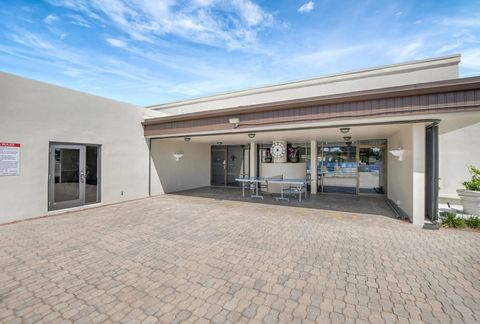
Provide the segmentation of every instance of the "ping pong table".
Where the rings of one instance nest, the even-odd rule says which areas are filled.
[[[259,195],[259,184],[263,184],[261,183],[267,184],[267,182],[278,178],[272,177],[239,177],[241,178],[236,178],[235,181],[241,182],[242,186],[242,196],[245,197],[245,189],[246,185],[250,186],[251,184],[255,185],[255,194],[251,195],[252,198],[258,198],[263,200],[264,199],[263,195]],[[280,179],[279,176],[278,179]]]
[[[304,188],[305,194],[305,199],[307,199],[307,185],[310,181],[310,180],[298,178],[298,179],[293,178],[289,179],[287,178],[283,178],[285,179],[272,179],[268,180],[271,184],[276,183],[281,185],[281,195],[280,197],[276,197],[276,200],[289,200],[289,198],[284,196],[285,191],[285,185],[289,185],[288,193],[289,192],[291,192],[298,193],[299,197],[299,202],[301,202],[302,198],[302,191]]]
[[[307,199],[307,184],[311,181],[306,179],[285,179],[281,177],[242,177],[234,179],[242,184],[242,196],[245,197],[245,189],[246,185],[255,185],[255,194],[251,195],[252,198],[258,198],[263,200],[265,198],[259,194],[259,184],[264,183],[266,184],[271,183],[276,183],[281,185],[281,196],[275,198],[278,200],[289,200],[289,198],[284,195],[286,191],[285,185],[293,186],[293,191],[290,187],[288,192],[295,192],[299,194],[299,202],[301,202],[302,196],[302,190],[306,191],[305,192],[305,199]]]

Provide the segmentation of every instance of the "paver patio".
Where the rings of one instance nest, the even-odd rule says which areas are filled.
[[[107,322],[144,323],[164,322],[205,323],[209,322],[294,323],[328,322],[345,323],[380,322],[472,323],[480,321],[480,233],[452,230],[429,231],[417,228],[408,223],[379,215],[222,200],[184,195],[166,195],[158,197],[13,224],[0,226],[0,322]]]

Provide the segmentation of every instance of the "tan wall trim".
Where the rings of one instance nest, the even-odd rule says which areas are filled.
[[[239,117],[241,121],[239,129],[265,126],[270,125],[282,125],[323,121],[351,119],[377,118],[382,117],[430,114],[471,111],[480,110],[480,77],[476,84],[476,88],[463,90],[416,95],[411,95],[363,100],[312,105],[307,104],[303,106],[279,109],[261,110],[246,110],[242,113],[214,116],[206,116],[202,115],[195,119],[189,118],[181,120],[165,120],[144,124],[144,136],[160,136],[174,134],[186,134],[199,132],[232,130],[233,126],[227,121],[231,117]]]

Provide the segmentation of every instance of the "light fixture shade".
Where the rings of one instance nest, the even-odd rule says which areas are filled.
[[[189,137],[185,137],[184,140],[186,142],[188,142],[192,139]]]
[[[389,153],[398,158],[398,161],[403,161],[404,159],[404,150],[403,146],[400,146],[398,149],[394,150],[390,150]]]
[[[182,152],[175,152],[173,155],[176,161],[179,161],[184,155],[184,153]]]
[[[347,136],[343,137],[345,141],[350,141],[351,140],[351,136]]]
[[[240,118],[230,118],[229,121],[229,123],[234,125],[234,128],[237,128],[238,127],[240,122]]]
[[[350,130],[350,128],[346,127],[342,127],[344,128],[340,128],[341,133],[345,134],[349,132]]]
[[[257,135],[254,133],[249,133],[248,136],[248,137],[252,139]]]

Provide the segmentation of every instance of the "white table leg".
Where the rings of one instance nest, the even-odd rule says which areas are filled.
[[[264,197],[259,195],[259,191],[258,186],[259,188],[259,184],[258,182],[254,182],[255,186],[255,195],[250,196],[253,198],[259,198],[263,200],[264,198]]]

